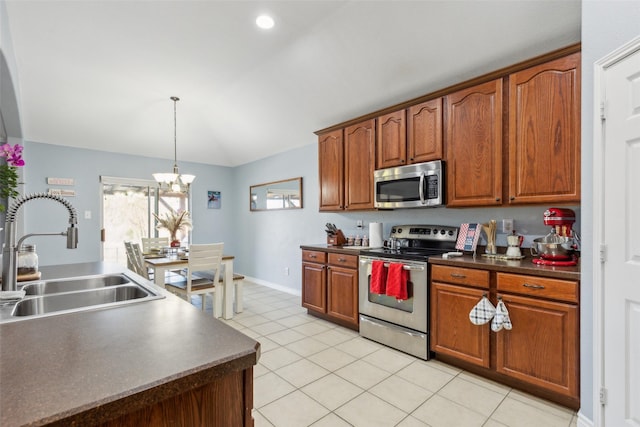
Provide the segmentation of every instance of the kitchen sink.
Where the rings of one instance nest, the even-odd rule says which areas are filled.
[[[0,305],[0,323],[29,319],[60,314],[99,309],[106,309],[134,303],[139,303],[165,298],[161,291],[154,289],[153,285],[139,282],[123,273],[63,278],[65,279],[48,280],[26,283],[22,288],[26,294],[24,298],[17,302]]]
[[[46,281],[41,281],[27,284],[21,288],[26,292],[26,295],[43,295],[91,289],[100,289],[106,287],[127,284],[131,283],[130,279],[123,274],[111,275],[97,276]]]
[[[13,312],[13,316],[30,316],[94,306],[138,299],[148,297],[150,294],[142,288],[136,285],[128,285],[118,287],[79,292],[62,293],[23,299],[16,304]]]

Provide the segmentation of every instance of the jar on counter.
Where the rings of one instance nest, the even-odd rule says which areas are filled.
[[[22,244],[18,252],[18,257],[17,262],[18,266],[17,271],[18,276],[25,275],[30,275],[38,273],[38,256],[36,252],[36,246],[28,244]]]

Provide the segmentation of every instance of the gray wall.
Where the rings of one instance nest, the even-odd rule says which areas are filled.
[[[582,2],[582,167],[582,194],[583,250],[589,254],[593,252],[593,184],[592,180],[593,160],[594,64],[597,60],[634,38],[640,35],[640,1],[589,1]],[[581,281],[581,412],[583,416],[593,420],[593,327],[592,323],[593,303],[593,269],[588,257],[583,257]]]

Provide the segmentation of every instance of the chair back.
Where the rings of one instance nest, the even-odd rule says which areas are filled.
[[[132,270],[137,274],[149,280],[148,270],[145,266],[144,259],[139,243],[124,242],[127,254],[128,263],[128,267]]]
[[[154,237],[150,238],[141,238],[142,246],[142,254],[149,254],[152,250],[156,249],[160,249],[164,247],[169,246],[169,237]]]
[[[222,262],[224,243],[216,243],[212,244],[190,244],[189,251],[187,286],[188,292],[191,292],[191,286],[194,273],[200,273],[204,272],[206,277],[212,279],[212,286],[215,286],[219,281]]]

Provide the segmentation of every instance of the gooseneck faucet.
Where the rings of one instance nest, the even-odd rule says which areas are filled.
[[[2,291],[15,291],[17,288],[17,256],[20,245],[28,237],[40,235],[59,235],[67,237],[67,249],[73,249],[77,248],[78,239],[77,218],[77,214],[75,208],[66,200],[59,196],[42,193],[35,193],[17,198],[7,211],[5,223],[5,245],[3,251]],[[66,231],[58,233],[36,233],[28,234],[17,240],[17,230],[15,226],[17,212],[22,205],[34,199],[48,199],[56,201],[66,207],[69,212],[69,226]]]

